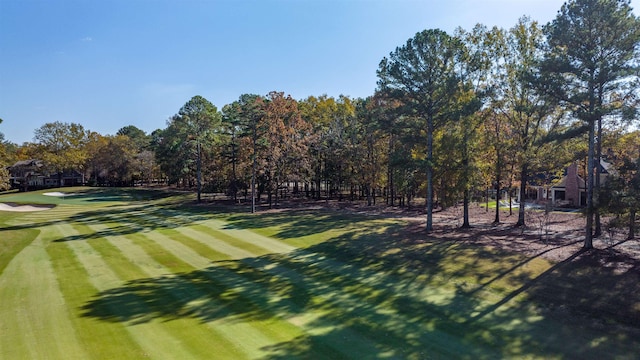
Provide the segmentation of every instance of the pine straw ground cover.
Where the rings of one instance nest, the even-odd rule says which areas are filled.
[[[458,230],[456,209],[436,214],[437,231],[426,237],[421,214],[342,203],[306,203],[247,215],[246,207],[213,203],[195,206],[192,196],[159,191],[79,189],[87,199],[48,200],[36,193],[29,194],[29,203],[56,203],[54,210],[22,214],[0,212],[0,249],[13,255],[0,257],[0,358],[98,359],[119,358],[288,359],[292,358],[417,359],[440,358],[483,359],[508,358],[635,358],[640,344],[640,309],[639,272],[631,241],[615,246],[597,242],[598,250],[580,253],[578,218],[556,218],[557,225],[542,239],[534,227],[523,231],[506,225],[491,226],[480,207],[474,207],[471,230]],[[6,202],[21,202],[15,194]]]

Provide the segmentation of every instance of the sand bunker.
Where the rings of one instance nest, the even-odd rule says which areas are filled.
[[[48,210],[54,207],[56,205],[26,205],[16,204],[0,203],[0,211],[23,212],[28,212],[41,211]]]
[[[76,193],[72,193],[54,192],[49,192],[41,194],[47,196],[60,197],[64,197],[77,195]]]

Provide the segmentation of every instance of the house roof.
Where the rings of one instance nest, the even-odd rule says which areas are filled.
[[[10,167],[42,167],[43,165],[42,161],[37,159],[28,159],[30,160],[26,160],[18,161],[13,165]]]
[[[606,174],[617,175],[617,171],[614,166],[610,163],[605,161],[606,160],[601,159],[600,161],[601,169],[600,174]]]
[[[550,188],[554,189],[565,188],[566,184],[567,176],[563,176],[560,180],[560,181],[555,184]],[[578,186],[578,188],[582,189],[586,188],[586,183],[584,179],[583,179],[579,176],[577,176]]]
[[[607,175],[612,174],[616,174],[616,170],[612,164],[607,162],[600,158],[600,183],[602,184],[606,181]],[[553,189],[566,188],[567,172],[565,168],[564,176],[556,183],[552,187]],[[586,181],[582,177],[577,175],[578,184],[578,188],[582,189],[586,189]]]

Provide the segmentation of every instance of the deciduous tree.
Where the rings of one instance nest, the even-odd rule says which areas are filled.
[[[632,131],[624,134],[617,139],[615,146],[609,149],[607,159],[613,166],[604,185],[600,190],[601,205],[605,211],[615,216],[614,220],[619,220],[626,216],[627,220],[626,224],[628,233],[627,238],[634,239],[636,232],[636,225],[637,215],[640,210],[640,131]],[[622,224],[614,223],[610,225],[614,227]]]
[[[513,133],[516,146],[514,147],[518,170],[520,204],[516,226],[525,226],[525,211],[526,191],[531,173],[532,162],[536,153],[536,145],[540,143],[545,127],[549,127],[552,120],[551,116],[556,109],[556,103],[543,95],[534,87],[530,85],[532,73],[534,73],[537,65],[543,54],[541,50],[544,38],[542,29],[536,21],[523,16],[514,27],[501,34],[502,42],[500,49],[500,57],[495,64],[497,68],[493,81],[494,97],[491,106],[507,118],[509,128]]]
[[[46,167],[58,174],[58,185],[62,187],[62,173],[66,170],[81,170],[85,163],[87,156],[84,146],[87,140],[88,133],[81,124],[73,123],[54,122],[52,123],[47,123],[35,130],[34,139],[39,146],[40,150],[40,155]]]
[[[249,179],[251,186],[251,211],[253,214],[256,210],[256,204],[258,172],[258,161],[264,157],[265,149],[265,142],[264,137],[268,129],[264,120],[265,112],[265,100],[262,96],[253,94],[243,94],[234,102],[225,108],[225,126],[237,134],[239,152],[237,155],[240,161],[245,160],[245,164],[241,164],[248,174]]]

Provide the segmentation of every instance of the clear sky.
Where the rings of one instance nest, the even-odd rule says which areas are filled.
[[[544,24],[553,19],[564,1],[558,0],[258,0],[251,1],[177,0],[0,0],[0,116],[4,121],[0,126],[6,140],[19,144],[33,140],[34,130],[45,123],[55,121],[80,123],[87,129],[106,135],[115,133],[123,126],[134,125],[147,132],[166,127],[166,120],[194,95],[202,95],[220,109],[244,93],[266,94],[271,90],[282,91],[299,100],[314,95],[365,97],[374,93],[376,86],[376,70],[381,59],[419,31],[436,27],[451,33],[457,26],[470,30],[476,23],[511,28],[523,14]],[[640,0],[633,0],[636,15]]]

